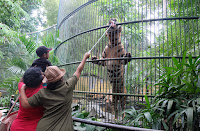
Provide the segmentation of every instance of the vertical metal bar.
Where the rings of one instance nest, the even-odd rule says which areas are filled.
[[[161,44],[160,40],[161,34],[159,34],[158,40],[159,44],[159,48],[158,51],[159,49],[159,54],[158,54],[160,58],[161,54]],[[160,72],[161,65],[161,59],[159,59],[159,65],[158,67],[159,71],[158,76],[160,79],[161,71]],[[158,18],[160,18],[159,15],[159,10],[160,12],[159,6],[160,8],[159,2],[158,0]],[[159,87],[158,87],[155,86],[155,91],[156,93],[157,89],[158,88],[159,91],[160,89],[160,84]],[[158,26],[160,27],[160,22],[158,22],[159,24]],[[151,96],[152,94],[152,88],[151,90]],[[158,29],[158,31],[159,31],[159,30]],[[156,83],[156,80],[155,81]],[[152,98],[151,99],[152,101]]]
[[[144,40],[143,33],[144,35],[143,28],[143,21],[142,22],[142,43],[141,41],[142,45],[142,57],[144,57],[143,53],[144,51]],[[142,60],[142,78],[141,83],[142,81],[142,88],[141,86],[142,90],[142,95],[144,95],[144,92],[143,85],[144,87],[143,82],[144,77],[143,79],[144,71],[143,67],[144,69],[143,64],[143,58]],[[142,10],[141,19],[143,20],[143,4],[143,0],[142,1]],[[143,96],[142,98],[142,103],[143,101]]]
[[[91,81],[90,83],[91,78],[90,80],[91,76],[91,74],[89,74],[88,77],[88,92],[90,92],[90,85]],[[92,69],[94,65],[94,64],[91,63],[89,66],[89,71],[90,73]],[[90,44],[90,37],[86,37],[88,39],[86,39],[89,46]],[[88,101],[87,109],[89,109],[89,108],[91,101]],[[89,35],[87,36],[90,36],[90,33],[86,33]],[[90,55],[92,56],[92,51]],[[90,47],[89,48],[90,50]],[[89,99],[89,98],[88,97],[88,99]]]
[[[100,69],[99,68],[100,68],[102,67],[98,67],[98,74],[99,77],[96,79],[98,80],[97,83],[98,88],[100,88],[98,91],[99,92],[100,91],[101,92],[101,85],[99,85],[100,81],[101,74],[100,73]],[[98,20],[99,20],[99,18],[97,15],[97,19],[95,15],[95,17],[95,24],[96,26],[94,27],[98,27],[98,25],[96,19]],[[101,101],[103,100],[99,98],[98,97],[99,101],[98,103],[104,103]],[[100,111],[101,110],[100,107],[100,105],[98,110],[99,110],[99,117],[101,112]],[[98,46],[98,51],[100,51],[100,43]],[[96,34],[98,40],[99,29],[97,32],[97,36]],[[95,9],[96,9],[96,13],[94,14],[98,14],[97,10],[97,6]],[[99,94],[100,98],[102,95],[103,94]],[[93,6],[95,7],[95,3]]]
[[[92,73],[89,78],[89,90],[88,88],[89,92],[92,92],[91,88],[93,87],[93,78]],[[88,34],[89,38],[88,42],[91,43],[92,43],[93,46],[93,38],[90,37],[94,36],[91,34],[94,32],[89,32],[89,36]],[[88,105],[88,110],[91,109],[92,109],[93,100],[91,99],[90,103]],[[89,15],[89,20],[92,20],[91,14],[92,10],[89,10],[88,17]],[[94,69],[95,65],[94,64],[90,65],[92,66],[90,69],[90,71],[91,73]],[[86,20],[86,23],[89,23],[88,28],[91,28],[92,21],[88,22]],[[91,51],[91,57],[93,55],[94,51]],[[90,95],[91,94],[88,94],[88,98]],[[89,97],[88,99],[90,99]]]
[[[154,43],[155,52],[155,56],[157,56],[156,45],[156,39],[155,41],[156,36],[155,33],[156,35],[155,27],[156,25],[155,24],[156,22],[154,20],[154,37],[153,36],[154,40],[155,45]],[[157,66],[157,60],[155,58],[155,74],[154,83],[155,84],[156,77],[157,75],[157,71],[156,73],[157,69],[156,70]],[[155,13],[156,15],[155,10],[155,0],[154,1],[154,18],[155,20]],[[156,90],[156,86],[154,85],[154,90]]]
[[[135,55],[134,55],[136,58],[137,54],[136,56],[137,53],[136,48],[137,50],[137,46],[139,42],[137,42],[136,35],[136,33],[137,23],[135,23],[134,27],[135,26],[134,30],[135,28],[134,32],[134,36],[136,37],[134,37],[136,42],[138,43],[135,44]],[[137,85],[137,80],[136,82],[137,79],[136,74],[137,76],[136,67],[137,67],[136,64],[137,60],[134,60],[134,66],[135,64],[134,68],[135,66],[135,72],[134,70],[135,74],[135,81],[134,79],[135,83],[135,86],[136,88],[134,90],[134,94],[136,94],[137,87],[136,85]],[[135,11],[137,14],[137,7],[136,9],[137,1],[135,1]],[[136,97],[134,95],[134,106],[136,102]],[[136,21],[136,17],[134,18],[135,20]]]
[[[167,41],[166,39],[167,43],[167,56],[171,55],[169,54],[170,46],[169,48],[169,43],[168,39],[169,41],[168,36],[168,31],[169,33],[168,29],[169,31],[168,25],[168,21],[166,21],[166,25],[167,31],[166,29],[167,35],[166,33],[167,37]],[[166,2],[166,11],[167,13],[167,4]],[[168,60],[167,64],[168,63],[167,67],[168,65],[169,67],[169,60]],[[166,18],[167,16],[168,18],[168,16],[166,12]]]
[[[176,23],[176,19],[175,21],[175,34],[176,46],[176,56],[179,56],[178,50],[177,37],[177,32],[176,27],[177,29]],[[175,1],[174,3],[174,12],[176,18],[177,16],[175,10]]]
[[[192,27],[193,35],[192,40],[194,48],[194,54],[192,55],[196,55],[195,46],[195,42],[194,37],[195,39],[194,30],[194,21],[196,20],[192,20]],[[193,11],[193,5],[192,0],[191,1],[191,16],[194,16]],[[190,38],[190,37],[189,36],[189,38]]]
[[[162,28],[163,32],[162,30],[163,34],[162,32],[163,36],[162,40],[163,48],[163,52],[162,50],[163,54],[161,55],[165,56],[165,51],[164,53],[165,46],[164,42],[165,43],[164,37],[165,39],[165,26],[166,28],[165,23],[166,22],[162,21],[162,26],[163,24]],[[162,0],[162,18],[164,18],[164,2]],[[163,58],[163,67],[165,64],[165,60]],[[155,94],[156,94],[156,93],[155,92]]]
[[[89,72],[88,74],[88,70],[87,66],[88,68],[90,63],[87,63],[85,67],[86,67],[87,71],[85,74],[87,75],[83,76],[84,80],[83,78],[84,83],[84,87],[83,90],[85,91],[89,91],[85,89],[90,88],[88,86],[87,88],[85,87],[90,85],[88,83]],[[83,43],[86,43],[86,51],[85,52],[88,50],[89,46],[89,45],[86,41],[86,39],[87,35],[84,35],[83,38]],[[85,107],[87,110],[88,101],[89,101],[86,93],[84,95],[85,101],[86,105],[85,103]],[[84,11],[85,13],[85,10]]]
[[[169,43],[169,47],[167,48],[172,49],[171,54],[168,54],[172,56],[174,55],[173,51],[174,53],[173,46],[174,46],[173,39],[172,31],[173,29],[172,28],[173,24],[171,19],[170,21],[169,24],[170,22],[170,27],[172,27],[168,30],[172,32],[169,32],[170,35],[171,33],[171,43]],[[170,8],[170,16],[168,17],[172,17],[172,10],[171,5],[172,7],[171,2],[171,0],[170,1],[170,6],[169,4]],[[169,64],[171,66],[173,66],[173,61],[171,61],[171,65]],[[170,36],[169,37],[170,39]]]
[[[180,40],[179,40],[180,42],[179,43],[180,44],[180,53],[179,53],[179,56],[183,55],[181,54],[183,51],[182,51],[182,40],[181,40],[182,37],[181,37],[181,32],[183,32],[181,31],[182,28],[181,28],[181,22],[180,19],[179,19],[178,23],[179,23],[179,30],[180,30]],[[180,5],[179,5],[179,0],[178,0],[178,15],[180,17]],[[177,34],[178,35],[178,34]],[[177,37],[178,37],[178,36]],[[178,55],[178,54],[177,54]]]
[[[87,80],[88,90],[86,91],[90,91],[90,73],[89,74],[88,72]],[[86,39],[86,43],[87,43],[89,48],[86,49],[89,50],[90,49],[89,45],[90,45],[88,41],[89,37],[87,35],[89,35],[87,32]],[[86,109],[90,108],[89,107],[89,103],[90,103],[88,98],[87,97],[87,102],[88,102],[86,106]],[[91,71],[91,66],[94,65],[90,63],[88,67],[89,69],[88,68],[89,72],[92,72]],[[91,57],[92,55],[92,51],[90,55]]]
[[[103,68],[101,68],[102,76],[103,77],[102,80],[103,80],[103,89],[104,91],[108,91],[104,89],[106,88],[106,85],[104,84],[105,82],[104,76],[105,76],[105,70]],[[106,95],[104,99],[105,99],[105,103],[103,103],[103,106],[105,104],[105,111],[104,112],[105,117],[107,117],[107,115],[106,115],[106,110],[107,110]],[[102,44],[100,46],[102,50],[99,51],[103,52],[104,49],[104,43],[103,43],[103,39],[101,40],[102,41]],[[98,18],[100,19],[100,23],[99,26],[101,25],[101,23],[103,23],[103,21],[101,21],[102,20],[101,17]],[[100,1],[101,2],[101,7],[102,7],[102,0]],[[101,29],[100,29],[100,34],[101,34]],[[104,16],[104,12],[103,12],[103,16]],[[108,122],[105,120],[105,122]],[[102,113],[103,114],[103,113]],[[106,118],[105,118],[106,119]]]
[[[150,70],[151,68],[150,73],[151,79],[150,77],[151,85],[151,92],[153,88],[153,69],[152,71],[153,67],[153,60],[151,60],[151,63]],[[151,10],[151,0],[150,1],[150,11],[149,16],[150,14],[150,20],[152,16],[151,15],[152,11]],[[152,44],[152,34],[151,32],[150,34],[150,44]],[[150,50],[150,56],[153,56],[153,52],[151,47]],[[150,22],[150,33],[151,31],[152,29],[152,22]],[[150,46],[153,47],[153,46],[154,45]]]
[[[140,73],[139,71],[140,69],[139,68],[141,67],[140,64],[140,60],[138,60],[138,69],[139,69],[138,72],[138,77],[137,75],[138,79],[138,87],[137,91],[138,90],[137,92],[139,95],[140,91],[140,87],[141,89],[140,85],[140,81],[139,77]],[[140,15],[140,11],[139,4],[140,6],[139,0],[138,1],[138,21],[139,19]],[[139,43],[138,46],[138,57],[140,57],[140,52],[139,54],[140,50],[140,44],[142,43]],[[138,23],[138,33],[139,35],[139,31],[140,27],[139,29],[140,23]],[[139,101],[139,96],[137,99],[138,103]],[[140,39],[140,41],[141,41],[141,40]]]
[[[108,78],[106,69],[104,69],[104,73],[106,77],[106,91],[108,88],[108,80],[107,82]],[[107,38],[106,40],[107,37],[105,37],[105,45],[103,46],[102,47],[103,50],[106,45],[106,42]],[[108,16],[107,11],[105,15],[103,11],[103,15],[104,17],[106,15],[106,19],[107,21],[107,14]],[[107,113],[108,117],[107,120],[108,118],[108,123],[110,118],[110,117],[109,113]],[[103,23],[104,25],[105,21],[105,20],[103,16]],[[108,2],[106,0],[106,6]],[[112,121],[112,115],[111,117],[111,123]],[[111,95],[108,95],[108,99],[110,96]],[[109,92],[110,94],[110,89]],[[102,0],[101,1],[102,3]]]
[[[97,83],[96,78],[97,77],[93,76],[93,87],[92,92],[97,92],[98,90],[98,85],[96,90],[96,81]],[[91,12],[91,16],[92,24],[90,28],[94,27],[95,26],[94,13],[93,9],[90,9],[92,13]],[[94,37],[98,34],[96,32],[98,31],[93,31],[92,34],[93,42],[91,43],[95,43],[96,39],[96,37]],[[91,99],[94,100],[94,105],[96,111],[97,109],[97,100],[93,98],[97,97],[97,94],[96,97],[94,93],[92,96],[95,96]],[[93,69],[94,70],[94,74],[96,74],[97,71],[96,70],[95,65]],[[97,68],[99,68],[98,66]],[[96,48],[95,49],[96,51]]]
[[[187,25],[186,23],[187,27],[187,30],[189,42],[189,49],[191,49],[191,45],[190,36],[190,23],[189,25],[190,21],[191,20],[187,20]],[[191,52],[190,53],[191,55]]]
[[[198,24],[199,18],[197,21],[196,19],[197,31],[197,37],[198,45],[198,49],[199,53],[198,53],[200,56],[200,50],[199,52],[200,48],[200,44],[199,46],[200,42],[198,41],[200,41],[199,36],[199,31]]]
[[[130,82],[127,84],[129,84],[130,92],[128,93],[132,94],[133,93],[132,84],[130,83],[133,83],[133,76],[132,78],[133,74],[132,71],[133,67],[132,69],[132,64],[130,64],[130,68],[129,66],[130,70],[129,68],[130,72],[130,74],[129,72],[130,76],[129,79],[130,77]],[[133,27],[132,29],[133,24],[130,25],[131,32],[130,36],[131,34],[130,42],[131,46],[130,44],[131,48],[130,46],[130,52],[133,57],[132,45],[136,43],[133,43],[133,39],[132,41],[133,37],[133,32],[132,34],[133,29]],[[132,102],[132,98],[130,95],[130,100],[128,108],[132,107],[131,106],[131,103],[134,103]],[[132,2],[128,0],[128,4],[130,2]],[[129,7],[128,9],[128,15],[129,13]],[[129,18],[128,21],[130,21]],[[132,63],[133,62],[129,62],[131,63]]]
[[[118,109],[120,109],[118,112],[118,116],[123,117],[121,116],[120,115],[120,111],[122,111],[123,107],[122,109],[123,104],[125,104],[125,99],[121,96],[119,96],[119,106],[117,107],[121,107]],[[124,36],[123,40],[122,44],[123,42],[124,48],[124,50],[127,51],[126,48],[126,39],[125,34],[126,36],[125,29],[126,31],[126,26],[124,24],[123,28],[124,27],[123,31],[124,33],[123,37]],[[124,88],[126,88],[125,85],[125,81],[126,83],[125,78],[125,65],[122,65],[124,70],[123,71],[123,85],[122,86],[124,87],[118,87],[123,89],[123,93],[124,92]],[[126,11],[124,7],[123,9],[122,0],[121,1],[121,12],[126,13]],[[123,23],[125,20],[123,16],[124,15],[121,15],[122,18],[121,19]],[[121,33],[121,38],[122,36],[122,31]],[[119,89],[120,91],[121,94],[121,89]],[[127,105],[123,106],[125,107]],[[123,10],[124,8],[124,12]],[[122,37],[121,40],[122,41]],[[123,102],[124,100],[124,103]],[[121,120],[122,122],[122,119]]]
[[[193,31],[192,35],[193,34],[192,38],[192,42],[194,47],[193,46],[194,52],[194,54],[192,55],[196,56],[196,52],[195,41],[194,28],[194,21],[196,20],[191,20],[192,22],[192,33]]]
[[[113,99],[113,101],[115,101],[115,103],[114,103],[115,105],[114,105],[114,116],[113,117],[114,117],[113,122],[116,123],[115,118],[116,118],[116,116],[118,116],[118,114],[116,112],[117,111],[115,108],[117,104],[117,102],[116,99]],[[119,6],[120,4],[119,4],[119,0],[118,0],[118,15],[121,22],[121,19],[120,19],[120,14],[119,14]],[[114,89],[113,88],[114,88],[114,80],[112,84],[112,93],[116,93],[116,92],[113,92]],[[113,37],[115,37],[115,33],[114,33],[114,36],[113,35],[111,35],[111,41],[113,39]],[[114,52],[112,53],[112,58],[114,56]],[[114,76],[114,71],[112,72],[112,76]],[[114,39],[114,42],[115,42],[115,39]],[[111,45],[112,45],[112,42],[111,42]],[[117,80],[115,81],[117,83]],[[116,98],[116,96],[113,97]],[[110,76],[108,76],[109,78]],[[112,66],[112,65],[109,65]],[[118,49],[117,49],[118,50]],[[114,60],[115,61],[115,60]],[[112,67],[111,67],[112,68]],[[116,87],[115,87],[116,88]],[[118,87],[117,88],[118,88]],[[118,89],[117,89],[118,90]]]
[[[146,94],[150,93],[148,91],[148,76],[149,78],[148,73],[148,67],[149,69],[148,64],[148,60],[146,60],[146,76],[145,74],[146,80]],[[146,42],[146,46],[148,46],[146,49],[146,57],[148,57],[148,52],[147,54],[148,50],[148,47],[151,46],[151,42],[150,44],[149,42],[150,45],[148,45],[147,30],[148,30],[147,25],[149,23],[144,24],[147,26],[145,26],[146,30],[146,33],[145,31],[146,35],[145,37],[147,38],[145,38]],[[148,5],[147,0],[146,1],[146,18],[145,16],[146,20],[148,16],[147,9],[148,11],[147,5],[147,3]]]

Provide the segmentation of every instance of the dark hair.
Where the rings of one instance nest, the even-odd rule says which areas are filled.
[[[54,90],[58,88],[58,84],[59,85],[62,83],[63,79],[63,78],[55,82],[49,83],[47,83],[47,89]]]
[[[48,48],[45,46],[41,46],[37,48],[36,53],[39,57],[40,57],[44,56],[42,55],[52,50],[52,48]]]
[[[37,67],[32,67],[30,68],[24,73],[23,80],[27,87],[34,88],[40,85],[43,79],[43,77],[41,73],[41,68]]]

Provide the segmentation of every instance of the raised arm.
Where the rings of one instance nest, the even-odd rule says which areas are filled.
[[[21,89],[20,92],[20,96],[21,104],[23,108],[31,108],[32,107],[28,102],[27,97],[25,93],[26,85],[24,84]]]
[[[87,54],[86,52],[81,62],[77,68],[75,73],[73,74],[76,75],[77,78],[79,79],[81,73],[84,67],[85,63],[88,57],[89,58],[90,57],[90,53],[87,52]]]

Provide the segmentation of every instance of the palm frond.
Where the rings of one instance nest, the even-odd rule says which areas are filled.
[[[22,69],[16,66],[12,66],[9,68],[7,69],[14,74],[20,74],[20,75],[24,74],[25,71]]]

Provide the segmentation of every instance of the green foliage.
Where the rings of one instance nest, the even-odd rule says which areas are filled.
[[[11,29],[16,31],[16,30],[24,32],[25,31],[33,31],[35,28],[35,24],[37,24],[36,19],[31,17],[30,15],[31,11],[38,8],[40,3],[41,3],[41,0],[27,1],[29,0],[14,0],[16,1],[8,0],[2,0],[0,2],[0,6],[2,7],[0,10],[1,13],[0,18],[1,23],[2,23],[10,27]]]
[[[101,120],[97,118],[96,113],[92,112],[94,111],[92,109],[91,112],[86,112],[85,110],[81,111],[80,112],[79,107],[80,106],[76,105],[71,108],[73,108],[72,115],[73,116],[77,118],[85,119],[93,121],[99,121]],[[84,130],[89,131],[102,131],[106,129],[104,127],[100,127],[92,125],[84,124],[85,123],[74,122],[74,128],[75,130],[86,131]]]
[[[35,41],[25,35],[20,35],[22,36],[17,35],[9,36],[8,34],[9,42],[10,40],[13,44],[8,43],[9,50],[8,50],[5,52],[6,47],[1,48],[7,56],[5,56],[2,58],[2,62],[0,65],[0,67],[7,67],[7,70],[0,70],[1,71],[2,71],[4,75],[0,76],[2,77],[1,85],[0,83],[0,88],[5,88],[8,93],[9,93],[8,96],[10,96],[16,92],[18,85],[17,83],[24,73],[31,65],[35,57],[34,58],[35,51],[39,45],[37,46],[35,45],[37,45]],[[55,41],[52,34],[51,34],[48,36],[44,37],[43,43],[47,45],[53,48]],[[50,61],[53,61],[54,59],[54,62],[52,62],[53,65],[58,63],[58,60],[56,56],[55,57],[52,50],[50,53]],[[6,43],[7,41],[3,42]],[[2,100],[4,99],[3,97]],[[7,100],[6,98],[5,101]]]
[[[0,21],[5,24],[11,26],[12,26],[13,29],[19,29],[21,25],[20,23],[21,23],[20,21],[22,17],[29,19],[30,19],[29,15],[21,8],[18,2],[14,2],[10,0],[2,0],[0,3],[1,7],[4,7],[2,8],[1,8],[0,12],[2,12],[2,14],[0,18]]]
[[[54,53],[54,47],[60,43],[61,42],[58,38],[59,34],[59,31],[55,32],[51,32],[43,36],[42,39],[41,45],[43,45],[49,48],[53,48],[53,49],[52,51],[50,51],[49,55],[50,53],[49,61],[51,61],[52,65],[58,65],[59,63],[59,61],[57,55],[56,57]]]
[[[26,50],[29,54],[29,55],[33,55],[31,54],[35,53],[36,47],[36,43],[31,39],[33,38],[27,38],[27,36],[26,35],[23,35],[19,36],[19,38],[21,42],[21,44],[23,44],[25,46]]]
[[[165,123],[163,123],[162,118],[162,114],[158,114],[160,113],[157,111],[162,111],[164,110],[156,106],[156,103],[152,104],[151,105],[148,98],[145,94],[145,98],[146,104],[141,104],[145,106],[145,108],[140,110],[136,110],[133,106],[132,109],[128,109],[123,112],[126,114],[124,120],[125,120],[127,124],[125,125],[132,126],[141,127],[145,128],[156,129],[161,129],[162,124],[164,124],[165,125],[165,129],[169,129],[168,128]]]
[[[44,0],[43,4],[45,9],[46,10],[44,14],[47,18],[47,26],[51,26],[57,23],[57,19],[59,4],[59,0]]]
[[[7,89],[8,95],[8,96],[15,95],[17,93],[18,87],[18,83],[20,79],[20,77],[18,76],[12,76],[14,77],[10,77],[8,78],[3,80],[0,84],[0,89]]]
[[[8,93],[6,97],[5,98],[1,98],[2,101],[8,101],[4,103],[9,103],[7,97],[9,97],[15,93],[18,88],[17,83],[24,73],[31,65],[36,56],[35,51],[38,46],[34,40],[26,35],[18,32],[18,28],[22,29],[21,25],[12,25],[13,24],[8,22],[10,21],[6,21],[5,23],[0,23],[0,57],[1,61],[0,66],[0,79],[1,81],[0,88],[4,88]],[[49,37],[43,41],[46,43],[46,40],[51,46],[49,47],[54,47],[55,40]],[[52,51],[51,53],[51,54],[53,58],[51,59],[55,61],[54,63],[58,63],[58,59],[54,56]],[[14,6],[17,3],[7,3]],[[21,20],[20,15],[17,19]],[[24,0],[20,5],[23,5]],[[15,23],[15,24],[19,24],[20,23]],[[6,1],[2,1],[0,2],[4,2]],[[6,25],[6,24],[10,24],[10,25]],[[33,3],[37,1],[32,2]],[[13,14],[14,15],[15,11]]]
[[[1,35],[0,39],[0,43],[1,47],[5,42],[12,40],[10,39],[14,39],[14,41],[17,35],[17,32],[16,32],[13,30],[9,28],[10,27],[4,24],[0,23],[0,37]]]
[[[187,62],[186,59],[186,54],[184,54],[183,58],[179,63],[177,59],[173,58],[172,58],[174,65],[173,67],[165,67],[165,72],[158,81],[157,85],[161,86],[160,87],[160,89],[158,93],[160,94],[159,97],[166,98],[173,98],[180,97],[182,93],[187,97],[190,97],[190,95],[196,95],[200,93],[199,76],[199,63],[200,65],[199,57],[198,57],[195,59],[194,60],[190,54]]]
[[[174,66],[172,67],[163,67],[164,71],[163,75],[159,79],[156,85],[160,86],[156,96],[151,105],[146,95],[145,98],[146,104],[144,104],[145,108],[140,110],[136,110],[133,108],[125,111],[126,117],[127,125],[142,127],[156,129],[160,129],[171,130],[175,129],[180,130],[188,129],[186,130],[200,130],[198,125],[200,114],[200,101],[199,97],[200,93],[199,77],[200,69],[199,71],[200,60],[200,56],[194,59],[190,54],[188,58],[186,58],[186,53],[185,52],[183,58],[180,60],[173,58],[172,59]]]
[[[182,16],[186,15],[189,16],[199,16],[200,12],[200,7],[197,5],[200,5],[200,1],[191,0],[186,2],[184,1],[179,1],[179,5],[176,1],[177,0],[172,0],[170,1],[171,5],[171,10],[174,10],[175,11],[173,15],[177,15]],[[184,10],[182,11],[180,13],[180,10]]]
[[[1,102],[0,106],[3,107],[9,107],[10,103],[10,96],[3,96],[5,97],[0,97],[0,104]],[[2,108],[5,109],[7,108]]]
[[[35,30],[35,24],[38,24],[32,19],[36,19],[35,18],[31,18],[30,14],[33,10],[38,8],[41,1],[41,0],[30,1],[26,0],[20,1],[22,0],[13,0],[15,1],[7,0],[2,0],[0,3],[1,7],[0,12],[1,13],[0,18],[1,23],[0,24],[0,61],[1,59],[0,68],[1,80],[8,77],[14,75],[11,73],[18,74],[23,74],[24,71],[29,67],[32,60],[30,60],[31,54],[34,50],[34,45],[33,41],[28,39],[25,35],[21,35],[20,31],[22,32],[27,31],[31,31]],[[4,69],[9,69],[7,70],[2,70]],[[11,71],[12,73],[9,72]]]
[[[197,102],[200,92],[199,77],[199,71],[200,73],[199,66],[200,62],[198,57],[194,60],[191,55],[189,57],[187,62],[186,58],[184,53],[183,59],[180,62],[176,59],[174,58],[172,59],[175,66],[171,67],[167,67],[164,69],[166,69],[165,73],[161,76],[161,78],[158,83],[158,85],[160,85],[159,95],[155,98],[158,102],[157,105],[162,107],[165,111],[161,113],[165,114],[164,115],[164,118],[168,121],[168,125],[171,129],[174,127],[176,127],[177,123],[179,124],[180,119],[182,124],[177,128],[186,128],[190,130],[195,130],[199,129],[198,124],[197,126],[199,116],[199,112],[197,112],[199,105]]]

